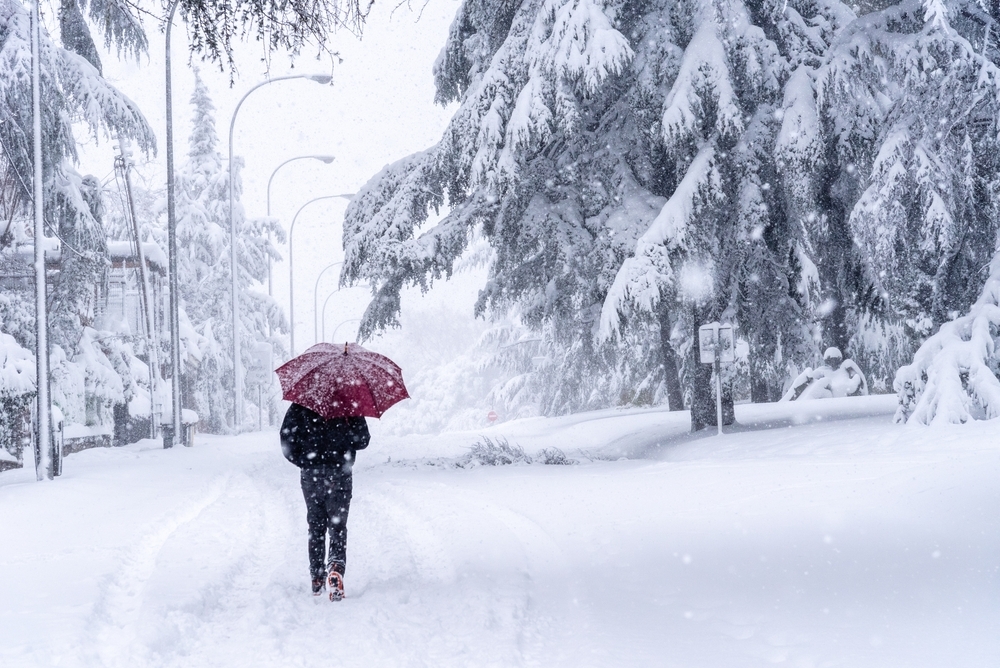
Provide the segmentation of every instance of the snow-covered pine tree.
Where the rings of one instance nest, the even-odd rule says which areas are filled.
[[[698,363],[693,338],[699,325],[714,319],[733,322],[749,345],[749,370],[753,400],[776,399],[789,370],[815,356],[817,344],[812,331],[818,284],[814,257],[793,205],[797,173],[786,164],[784,155],[790,143],[815,144],[816,136],[793,126],[803,120],[794,108],[802,87],[809,86],[809,70],[818,64],[826,46],[849,12],[837,3],[702,3],[693,3],[682,13],[673,12],[676,67],[661,80],[664,89],[659,128],[663,154],[675,177],[668,201],[638,239],[634,256],[624,260],[604,303],[601,333],[607,337],[619,333],[623,314],[662,311],[673,314],[687,338],[693,428],[715,423],[709,367]]]
[[[997,240],[1000,205],[1000,77],[997,29],[1000,7],[991,3],[987,11],[979,3],[931,1],[901,5],[896,13],[877,17],[878,38],[858,44],[881,55],[890,43],[896,51],[883,56],[886,74],[882,87],[891,86],[903,92],[885,115],[870,182],[852,215],[852,222],[870,249],[872,266],[886,270],[875,273],[889,312],[904,322],[917,340],[937,330],[921,344],[911,364],[900,369],[894,383],[901,403],[896,418],[928,424],[990,418],[1000,415],[1000,355],[996,352],[1000,331],[1000,263]],[[981,268],[989,264],[985,285]]]
[[[829,40],[852,13],[837,3],[616,2],[554,0],[522,3],[465,2],[436,68],[440,100],[462,102],[441,144],[386,168],[354,200],[345,221],[345,281],[368,280],[379,286],[362,330],[368,332],[394,323],[400,288],[446,275],[473,229],[481,229],[497,253],[478,308],[499,313],[516,307],[523,323],[541,333],[559,355],[555,365],[559,398],[545,404],[547,412],[619,402],[623,396],[599,385],[604,378],[644,377],[635,373],[594,373],[595,368],[626,365],[657,372],[662,397],[679,404],[680,387],[674,368],[697,390],[696,404],[710,406],[708,370],[676,350],[692,351],[693,334],[699,323],[722,316],[736,321],[751,344],[757,398],[777,395],[789,365],[812,360],[817,346],[810,328],[815,307],[815,262],[797,220],[789,218],[779,154],[787,83],[801,67],[817,67]],[[428,210],[447,201],[452,211],[440,224],[414,237]],[[618,342],[617,356],[593,337],[599,326],[604,338]]]
[[[229,382],[232,377],[232,328],[230,246],[228,203],[229,171],[217,149],[218,140],[215,128],[214,109],[207,87],[195,71],[196,83],[191,100],[193,115],[188,158],[177,177],[177,223],[178,245],[186,250],[178,259],[181,307],[197,335],[187,337],[197,346],[187,351],[189,364],[185,369],[186,405],[196,409],[208,431],[223,433],[233,422],[233,405]],[[285,351],[279,335],[286,330],[286,322],[279,306],[270,298],[253,288],[266,278],[268,256],[278,260],[278,253],[268,240],[269,232],[281,241],[283,234],[280,227],[266,220],[246,220],[239,200],[242,190],[239,160],[235,166],[235,195],[241,310],[241,342],[245,365],[249,365],[254,343],[269,340],[278,355]]]
[[[361,329],[367,334],[395,322],[400,290],[407,283],[428,287],[433,279],[448,275],[472,234],[483,234],[495,251],[489,278],[476,310],[500,316],[513,308],[520,323],[548,340],[547,349],[559,352],[557,361],[542,368],[556,374],[552,381],[531,384],[552,391],[538,398],[547,413],[608,404],[608,392],[587,383],[608,377],[593,370],[600,355],[592,336],[601,298],[600,287],[616,269],[614,255],[630,244],[631,217],[652,218],[663,199],[638,185],[635,170],[653,171],[644,142],[630,135],[643,133],[643,116],[630,114],[622,97],[630,82],[622,79],[634,54],[622,30],[639,19],[629,15],[628,3],[585,0],[512,3],[466,2],[461,7],[435,69],[439,102],[459,101],[461,105],[442,141],[436,147],[390,166],[367,185],[349,207],[345,224],[345,281],[370,280],[378,289]],[[442,222],[417,237],[414,231],[426,218],[428,208],[442,205],[446,199],[452,210]]]
[[[46,223],[50,235],[61,237],[62,271],[49,301],[57,317],[51,322],[53,401],[62,408],[69,422],[107,422],[111,402],[122,401],[122,381],[113,370],[92,330],[93,301],[106,269],[106,240],[99,220],[97,188],[73,169],[77,149],[73,124],[82,123],[96,136],[130,137],[145,151],[153,150],[154,135],[136,106],[100,76],[100,64],[78,6],[63,3],[61,14],[62,44],[55,42],[43,28],[41,42],[43,169]],[[0,0],[0,145],[7,173],[16,177],[7,181],[18,193],[10,199],[19,210],[23,224],[8,232],[12,241],[30,241],[30,226],[23,225],[31,198],[32,146],[30,18],[26,7],[20,3]],[[134,32],[104,33],[109,43],[131,52],[142,48]],[[0,326],[15,336],[27,339],[26,328],[4,321]],[[106,7],[109,18],[125,6]],[[34,341],[18,341],[27,348]]]
[[[695,405],[695,425],[713,423],[708,370],[694,360],[693,333],[707,319],[733,320],[750,351],[747,362],[753,399],[776,399],[785,380],[830,344],[859,353],[878,369],[883,386],[910,346],[975,297],[983,277],[967,279],[988,260],[994,239],[995,103],[991,17],[973,2],[906,1],[856,9],[836,0],[775,2],[548,0],[513,2],[470,0],[462,4],[436,68],[439,100],[461,105],[440,144],[385,168],[354,199],[345,222],[345,282],[368,280],[378,287],[362,329],[368,332],[394,324],[401,288],[445,277],[473,234],[483,234],[495,253],[477,312],[510,313],[539,336],[552,366],[531,370],[524,359],[512,364],[518,396],[537,386],[546,413],[620,401],[628,394],[608,391],[624,379],[648,378],[635,370],[655,371],[662,397],[679,394],[673,366]],[[447,204],[452,209],[442,222],[418,233],[429,209]]]

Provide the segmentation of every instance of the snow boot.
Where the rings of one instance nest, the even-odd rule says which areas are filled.
[[[321,579],[312,579],[312,592],[314,596],[321,596],[326,585],[325,579],[319,578]]]
[[[330,565],[328,578],[326,584],[329,591],[329,598],[331,602],[343,600],[344,596],[344,590],[343,573],[345,568],[343,563],[335,562]]]

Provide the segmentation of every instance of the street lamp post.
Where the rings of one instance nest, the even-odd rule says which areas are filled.
[[[172,447],[174,441],[181,438],[180,346],[179,325],[179,286],[177,272],[177,259],[178,253],[176,231],[175,189],[174,170],[172,107],[172,87],[170,39],[172,24],[180,0],[174,0],[170,7],[165,30],[166,124],[167,198],[168,238],[168,264],[171,379],[172,433],[170,441],[164,434],[164,448]]]
[[[330,164],[336,159],[332,156],[322,155],[303,155],[288,159],[281,163],[273,170],[268,182],[266,194],[267,194],[267,217],[271,218],[271,186],[274,178],[278,171],[284,166],[294,161],[306,159],[313,159],[321,161],[326,164]],[[272,267],[272,261],[270,256],[268,256],[268,291],[269,297],[273,296]]]
[[[293,217],[289,230],[288,248],[289,264],[289,306],[290,328],[290,348],[291,356],[295,357],[295,329],[294,306],[294,284],[293,239],[295,224],[302,211],[311,204],[315,202],[327,199],[342,198],[350,199],[354,197],[354,194],[339,194],[337,195],[327,195],[314,198],[308,201],[300,207]]]
[[[343,264],[342,260],[330,264],[321,271],[317,277],[314,287],[314,338],[318,343],[320,338],[319,321],[320,323],[318,304],[318,290],[320,281],[323,275],[330,269]],[[326,301],[323,305],[325,310]]]
[[[329,75],[288,75],[262,81],[254,86],[244,94],[237,104],[232,115],[229,130],[229,210],[231,257],[230,266],[232,279],[231,294],[233,348],[232,352],[234,381],[234,427],[238,428],[241,424],[243,398],[242,387],[242,373],[240,359],[239,296],[238,289],[237,236],[234,208],[234,176],[233,172],[234,138],[234,131],[237,115],[243,103],[251,93],[266,85],[280,81],[296,79],[306,79],[327,85],[333,78]]]

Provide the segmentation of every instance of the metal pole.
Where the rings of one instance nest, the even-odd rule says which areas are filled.
[[[182,438],[181,419],[181,390],[180,386],[181,374],[179,324],[179,289],[177,259],[178,253],[176,232],[175,190],[173,144],[171,55],[170,41],[172,22],[180,0],[174,0],[169,11],[165,32],[166,117],[167,191],[169,278],[170,335],[171,357],[171,386],[172,426],[173,434],[170,443],[164,437],[164,448],[172,447],[174,441]]]
[[[150,438],[156,438],[156,406],[157,384],[159,372],[158,353],[157,349],[158,343],[155,328],[151,285],[138,221],[136,215],[132,188],[131,173],[132,165],[127,152],[124,138],[119,136],[119,147],[126,190],[126,197],[133,235],[136,243],[136,254],[139,261],[145,319],[147,332],[148,358],[148,364],[150,372]]]
[[[34,257],[34,265],[36,308],[36,391],[37,407],[35,455],[37,480],[52,479],[55,474],[56,464],[53,457],[53,447],[49,385],[49,364],[48,355],[46,277],[44,249],[44,210],[40,86],[40,19],[39,0],[32,3],[31,28],[32,73],[33,153]]]
[[[320,337],[319,323],[320,321],[318,303],[318,289],[320,280],[327,270],[344,263],[341,260],[330,264],[321,271],[317,277],[314,287],[314,339],[319,343]],[[325,313],[326,303],[324,301],[324,309],[323,313]],[[327,301],[330,300],[328,296]],[[339,286],[337,290],[339,291]]]
[[[271,186],[274,178],[280,168],[294,161],[305,159],[314,159],[322,161],[326,164],[330,164],[335,159],[333,156],[319,155],[304,155],[291,158],[279,164],[273,171],[269,178],[266,192],[267,196],[267,217],[271,218]],[[273,298],[272,264],[271,256],[268,256],[268,296]]]
[[[238,276],[237,253],[237,234],[234,210],[234,173],[233,164],[235,123],[239,109],[250,94],[263,86],[280,81],[295,79],[307,79],[325,84],[331,81],[332,77],[328,75],[289,75],[271,79],[258,83],[245,93],[236,106],[232,115],[229,131],[229,203],[231,284],[232,331],[233,347],[232,351],[234,386],[233,390],[234,406],[234,428],[238,429],[242,421],[243,392],[240,345]]]
[[[290,349],[291,357],[295,357],[295,330],[294,307],[294,287],[293,282],[294,278],[293,247],[293,236],[295,223],[299,215],[306,207],[315,202],[326,199],[341,198],[352,198],[354,194],[341,194],[339,195],[331,195],[321,196],[310,200],[301,206],[293,217],[289,230],[288,248],[289,262],[289,304],[290,326]]]
[[[717,347],[715,356],[714,365],[716,380],[717,425],[718,435],[722,436],[723,432],[722,426],[723,422],[722,413],[721,382],[721,364],[720,360],[721,352],[721,348]],[[719,336],[717,332],[717,340]]]

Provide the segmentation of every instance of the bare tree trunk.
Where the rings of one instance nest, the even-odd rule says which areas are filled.
[[[669,310],[661,299],[659,310],[659,320],[662,361],[664,372],[664,381],[666,386],[669,411],[675,411],[683,410],[683,395],[678,370],[678,356],[671,343],[671,325],[669,315]]]

